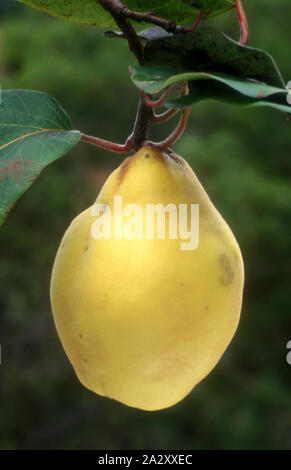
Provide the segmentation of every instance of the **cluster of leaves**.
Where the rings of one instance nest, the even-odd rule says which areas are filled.
[[[266,52],[256,49],[244,47],[218,31],[206,27],[188,34],[172,35],[158,28],[141,31],[140,36],[145,43],[145,67],[131,67],[131,78],[138,88],[149,94],[156,94],[170,85],[186,81],[189,83],[189,94],[183,98],[172,100],[166,104],[170,107],[182,108],[204,100],[213,100],[245,106],[269,106],[288,113],[290,109],[286,100],[288,90],[274,61]],[[17,200],[38,176],[44,167],[63,155],[80,141],[80,132],[72,130],[72,126],[69,118],[58,103],[50,96],[44,93],[16,90],[2,92],[0,112],[0,225]],[[213,14],[220,14],[234,6],[233,0],[176,0],[172,2],[156,0],[148,1],[127,0],[127,7],[141,11],[155,10],[156,14],[177,22],[189,22],[196,18],[200,10],[213,10]],[[66,19],[101,26],[111,26],[111,17],[96,0],[71,0],[64,2],[53,0],[23,0],[26,4]],[[119,33],[112,33],[113,36],[122,37]]]
[[[169,107],[185,107],[202,100],[209,99],[246,106],[270,106],[285,112],[289,113],[291,108],[287,104],[286,96],[288,91],[277,66],[271,56],[266,52],[253,48],[242,46],[222,33],[213,29],[204,28],[186,35],[172,36],[158,38],[156,33],[155,38],[146,40],[145,53],[145,67],[132,67],[132,80],[144,92],[154,94],[173,84],[187,80],[189,84],[189,95],[168,103]],[[152,37],[148,33],[145,37]]]

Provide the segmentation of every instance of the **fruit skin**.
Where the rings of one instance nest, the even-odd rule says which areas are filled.
[[[100,395],[107,396],[130,406],[146,410],[157,410],[169,407],[183,399],[216,365],[236,331],[240,316],[244,278],[243,263],[239,247],[230,229],[215,208],[189,165],[181,158],[170,151],[162,152],[145,146],[132,157],[127,158],[108,178],[96,201],[112,207],[114,195],[122,195],[123,204],[137,203],[143,206],[147,203],[200,204],[200,240],[198,249],[191,251],[181,251],[180,240],[138,240],[94,239],[91,235],[92,222],[97,219],[91,216],[91,207],[74,219],[64,236],[56,256],[51,281],[51,301],[56,327],[66,353],[73,366],[80,381],[89,389]]]

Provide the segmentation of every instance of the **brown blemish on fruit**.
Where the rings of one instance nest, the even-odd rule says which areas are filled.
[[[177,164],[181,166],[185,166],[185,163],[183,159],[179,156],[169,149],[168,148],[165,152],[167,156],[174,160]]]
[[[220,282],[221,284],[226,286],[232,283],[234,278],[234,272],[232,268],[231,263],[228,256],[224,254],[222,254],[219,259],[219,263],[223,271],[223,275],[220,278]]]
[[[86,245],[84,249],[84,252],[87,252],[89,248],[90,243],[89,240],[89,236],[87,236],[85,237],[86,241]],[[106,204],[105,207],[107,207]]]
[[[133,157],[127,157],[123,162],[120,167],[118,178],[119,180],[119,185],[123,181],[128,170],[132,161],[133,161]]]
[[[83,337],[83,335],[81,334],[79,334],[79,338],[82,339]]]
[[[208,309],[209,311],[209,306],[208,305],[206,306],[205,307],[206,312]]]
[[[189,370],[189,363],[186,359],[174,357],[173,358],[172,354],[167,354],[167,352],[164,356],[164,359],[153,378],[155,380],[159,381],[162,377],[166,379],[168,377],[172,377],[173,375],[178,373],[178,371],[183,370]]]

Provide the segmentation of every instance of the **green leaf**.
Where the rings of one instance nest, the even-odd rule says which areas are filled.
[[[138,88],[150,94],[156,94],[169,86],[180,82],[189,81],[209,81],[214,80],[223,84],[246,96],[254,98],[261,98],[280,93],[284,93],[286,97],[288,91],[287,88],[274,87],[262,82],[255,81],[251,79],[243,79],[224,74],[212,72],[192,72],[176,74],[174,70],[168,69],[156,69],[152,67],[139,67],[137,66],[132,68],[131,77]]]
[[[183,107],[191,105],[199,101],[208,99],[245,106],[270,106],[290,114],[291,108],[287,103],[287,96],[288,90],[274,61],[270,55],[260,50],[242,46],[218,31],[210,29],[202,29],[187,35],[147,40],[145,50],[146,67],[135,67],[131,69],[131,77],[138,88],[150,94],[155,94],[171,85],[187,81],[189,82],[189,93],[187,97],[168,101],[167,106],[172,107]]]
[[[37,9],[65,19],[87,24],[92,24],[103,27],[114,27],[116,25],[110,14],[101,7],[97,0],[17,0]],[[127,0],[125,3],[128,8],[141,12],[154,11],[159,16],[173,21],[180,24],[189,23],[193,23],[197,17],[200,10],[192,6],[187,2],[179,0]],[[227,10],[235,5],[233,1],[229,1],[215,0],[218,5],[218,1],[224,5],[223,9],[215,11],[215,15],[225,12],[225,5]]]
[[[168,101],[166,106],[178,108],[188,106],[202,100],[214,100],[232,104],[247,106],[255,105],[264,106],[270,106],[290,114],[291,108],[287,103],[286,99],[288,91],[286,87],[282,88],[274,87],[265,83],[247,79],[242,79],[224,74],[219,73],[195,72],[175,74],[175,71],[167,69],[159,69],[140,67],[133,67],[131,77],[138,88],[150,94],[157,93],[171,85],[187,81],[189,82],[189,93],[186,97]]]
[[[174,69],[178,72],[202,71],[207,72],[218,72],[242,78],[251,78],[256,80],[265,82],[270,85],[281,88],[285,86],[284,82],[279,70],[271,56],[266,52],[261,50],[243,46],[222,33],[216,30],[208,28],[202,28],[189,34],[170,37],[148,41],[145,47],[145,65]]]
[[[4,221],[7,215],[18,199],[31,185],[47,165],[63,155],[80,140],[80,132],[72,130],[70,119],[54,98],[45,93],[20,90],[10,90],[1,92],[0,117],[0,226]]]
[[[286,91],[281,91],[276,94],[268,94],[266,91],[266,96],[258,98],[256,97],[251,97],[252,93],[246,94],[240,94],[234,89],[219,82],[214,83],[210,80],[202,80],[204,81],[190,82],[190,93],[186,97],[172,100],[167,103],[168,107],[183,108],[200,101],[207,100],[211,100],[229,104],[250,107],[271,107],[283,112],[290,114],[291,112],[291,106],[288,105],[286,99],[287,94]]]

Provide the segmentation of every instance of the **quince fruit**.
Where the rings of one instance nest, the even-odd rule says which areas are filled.
[[[94,205],[75,218],[67,230],[56,255],[51,282],[51,302],[56,327],[65,351],[81,383],[95,393],[112,398],[130,406],[145,410],[158,410],[172,406],[184,398],[216,365],[233,337],[238,325],[241,309],[244,278],[243,260],[238,244],[230,229],[214,206],[194,173],[186,161],[171,151],[160,151],[148,146],[142,148],[132,157],[127,158],[107,179]],[[192,225],[191,216],[193,207],[197,225],[199,208],[199,239],[185,241],[185,232],[190,237]],[[165,229],[161,217],[149,222],[146,218],[156,205],[166,208],[164,215]],[[179,223],[186,226],[182,232],[174,226],[175,218],[183,206],[184,212]],[[116,214],[116,200],[123,203],[123,213]],[[126,230],[120,228],[121,214],[125,220]]]

